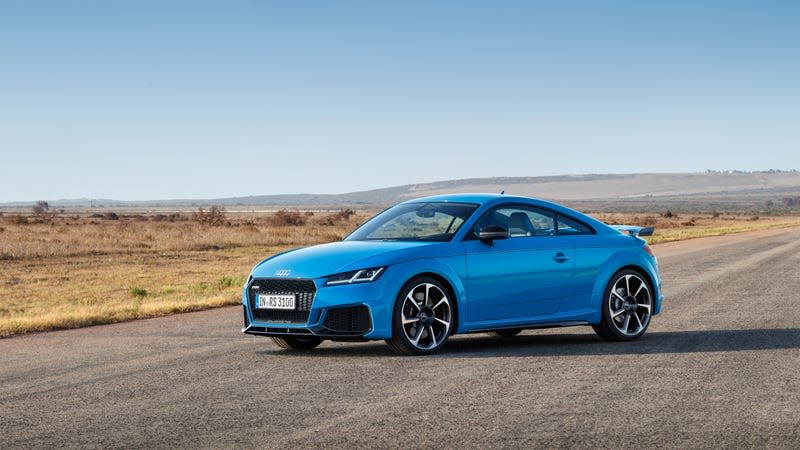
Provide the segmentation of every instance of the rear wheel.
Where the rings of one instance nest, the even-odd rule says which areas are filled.
[[[594,330],[603,339],[626,341],[639,338],[645,333],[650,321],[653,304],[652,291],[649,284],[639,272],[632,270],[622,270],[612,276],[605,291],[602,304],[601,321],[599,325],[593,325]]]
[[[305,351],[314,349],[323,342],[323,338],[311,337],[305,337],[288,336],[284,337],[272,337],[272,339],[276,345],[284,349],[291,350]]]
[[[396,300],[393,312],[393,338],[385,341],[395,353],[403,355],[421,355],[433,353],[442,346],[451,333],[454,315],[451,300],[444,286],[434,279],[426,277],[419,277],[411,280],[401,290]]]
[[[520,328],[513,328],[511,329],[502,329],[496,330],[489,332],[489,334],[496,337],[507,338],[513,337],[517,335],[524,330]]]

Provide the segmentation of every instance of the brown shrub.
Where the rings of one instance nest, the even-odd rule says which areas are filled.
[[[169,215],[161,214],[157,214],[150,216],[149,220],[157,222],[167,221],[170,222],[184,221],[186,218],[181,216],[179,213],[170,213]]]
[[[654,226],[656,225],[658,221],[656,217],[650,216],[646,216],[641,220],[641,224],[644,226]]]
[[[103,217],[107,220],[118,220],[119,218],[119,216],[114,212],[107,212],[103,214]]]
[[[207,211],[202,208],[198,208],[198,210],[192,213],[192,220],[204,225],[219,226],[224,225],[226,221],[225,211],[223,207],[212,206]]]
[[[28,218],[22,215],[18,214],[16,215],[10,216],[10,221],[12,224],[19,225],[24,225],[28,224]]]
[[[50,210],[49,202],[45,201],[37,201],[35,205],[31,209],[32,214],[36,221],[40,223],[46,223],[52,221],[56,214],[55,212]]]
[[[354,215],[356,213],[351,209],[340,209],[339,211],[328,215],[320,219],[317,223],[324,226],[333,226],[337,225],[342,222],[345,222],[349,220],[350,216]]]
[[[267,218],[267,224],[274,226],[304,226],[307,222],[306,217],[298,211],[279,210],[270,217]]]

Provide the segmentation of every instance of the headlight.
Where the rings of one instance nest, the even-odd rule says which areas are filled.
[[[333,275],[328,278],[324,286],[328,286],[368,282],[372,282],[379,278],[384,271],[385,267],[365,269],[347,272]]]

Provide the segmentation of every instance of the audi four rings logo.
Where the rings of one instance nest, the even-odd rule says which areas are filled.
[[[280,277],[284,277],[289,275],[290,274],[290,270],[286,269],[282,269],[275,272],[275,275]]]

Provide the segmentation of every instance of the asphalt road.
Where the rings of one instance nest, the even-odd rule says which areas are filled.
[[[0,340],[0,448],[33,447],[347,447],[614,447],[758,447],[799,448],[800,441],[800,230],[786,230],[656,245],[665,284],[666,304],[642,340],[630,343],[603,343],[586,327],[526,332],[517,338],[500,340],[483,335],[456,336],[434,357],[396,357],[381,343],[325,343],[312,354],[292,354],[280,350],[267,339],[241,335],[239,307],[119,324]]]

